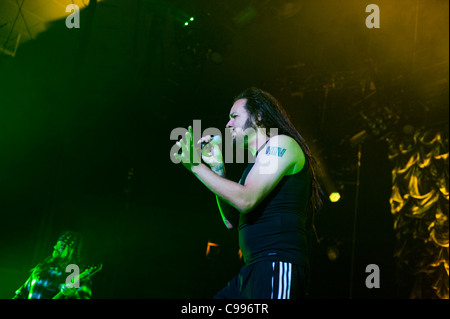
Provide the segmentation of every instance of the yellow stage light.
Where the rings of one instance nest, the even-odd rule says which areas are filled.
[[[340,192],[332,192],[329,196],[329,198],[331,202],[335,202],[339,201],[341,197],[339,193]]]

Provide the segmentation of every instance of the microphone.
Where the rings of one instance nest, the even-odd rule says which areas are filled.
[[[221,143],[222,141],[221,136],[219,135],[212,135],[212,137],[210,141],[202,141],[200,147],[201,149],[208,144],[213,141],[217,144]],[[182,149],[180,148],[178,152],[179,155],[183,154],[182,153]]]

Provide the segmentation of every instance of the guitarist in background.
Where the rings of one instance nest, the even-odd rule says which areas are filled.
[[[64,299],[89,299],[91,296],[91,282],[89,278],[79,281],[79,288],[69,288],[65,286],[66,279],[72,272],[66,272],[67,265],[72,264],[78,265],[80,272],[84,270],[81,257],[82,239],[80,235],[70,231],[66,231],[61,235],[57,241],[52,254],[30,271],[31,274],[27,281],[17,290],[13,299],[52,299],[61,291]]]

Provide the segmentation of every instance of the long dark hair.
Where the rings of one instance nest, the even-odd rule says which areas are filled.
[[[292,123],[286,111],[280,103],[269,93],[255,87],[250,87],[234,98],[234,102],[240,99],[246,99],[246,108],[251,118],[257,126],[268,129],[273,128],[277,128],[279,134],[283,134],[291,137],[297,141],[305,155],[306,162],[308,166],[311,178],[311,189],[310,202],[313,215],[321,208],[322,204],[321,196],[322,192],[318,179],[318,173],[319,169],[317,163],[304,139]],[[260,120],[258,118],[259,114]]]
[[[44,272],[53,267],[60,268],[65,268],[69,264],[75,264],[84,269],[84,262],[82,258],[83,238],[81,234],[71,231],[65,231],[60,236],[57,241],[63,242],[67,245],[72,249],[72,254],[65,258],[49,256],[44,261],[40,263],[34,268],[30,271],[36,276],[39,276],[41,272]]]

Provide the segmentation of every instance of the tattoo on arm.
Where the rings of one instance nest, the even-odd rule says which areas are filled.
[[[276,155],[280,157],[284,157],[283,156],[286,150],[285,148],[275,147],[268,146],[266,150],[266,154],[272,155]]]

